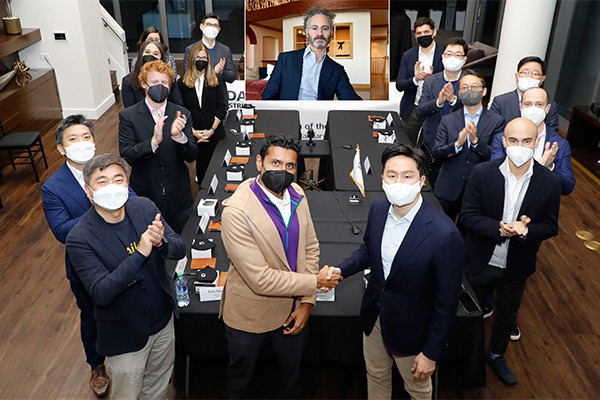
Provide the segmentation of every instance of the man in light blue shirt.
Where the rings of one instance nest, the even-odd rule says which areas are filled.
[[[434,192],[447,215],[455,222],[462,204],[463,193],[474,166],[491,158],[491,146],[494,135],[502,132],[504,124],[503,117],[489,111],[482,106],[482,99],[487,91],[483,77],[478,73],[472,70],[464,70],[458,84],[458,96],[464,107],[456,111],[442,117],[436,136],[435,144],[432,150],[432,154],[442,165],[435,185]]]
[[[304,17],[304,29],[309,45],[304,49],[281,53],[262,96],[262,100],[333,100],[335,96],[339,100],[362,100],[354,90],[345,71],[343,66],[332,60],[327,54],[328,47],[333,35],[333,21],[336,15],[329,10],[317,6],[308,11]]]

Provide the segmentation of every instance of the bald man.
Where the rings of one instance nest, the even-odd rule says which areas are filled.
[[[575,184],[575,178],[571,163],[571,151],[569,142],[560,136],[557,132],[546,125],[545,121],[547,116],[552,108],[552,103],[550,103],[548,93],[542,88],[535,87],[527,90],[523,92],[522,99],[520,106],[521,116],[530,120],[537,126],[538,138],[534,151],[534,159],[552,171],[560,178],[562,195],[568,195],[573,191]],[[494,138],[492,146],[491,160],[501,158],[507,155],[503,143],[503,134],[497,134]]]
[[[536,255],[542,241],[558,234],[558,219],[561,191],[561,183],[557,175],[533,159],[534,149],[538,136],[537,125],[525,118],[518,118],[507,123],[502,140],[508,156],[476,165],[465,190],[460,219],[462,226],[466,232],[465,242],[466,260],[465,271],[481,304],[492,291],[497,290],[497,305],[486,359],[502,382],[508,385],[516,385],[516,379],[504,357],[512,328],[515,324],[528,277],[535,273]]]

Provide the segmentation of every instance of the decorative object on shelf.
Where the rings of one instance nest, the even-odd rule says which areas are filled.
[[[5,34],[12,35],[21,34],[22,30],[20,20],[20,18],[13,15],[12,13],[11,2],[13,0],[4,0],[5,9],[8,17],[2,17],[4,28]]]
[[[0,77],[0,91],[9,83],[15,74],[16,72],[15,70],[11,70]]]
[[[16,79],[15,77],[16,83],[20,86],[24,86],[31,81],[32,77],[31,76],[27,71],[29,70],[29,67],[25,65],[25,61],[16,61],[14,67],[14,71],[16,74]]]

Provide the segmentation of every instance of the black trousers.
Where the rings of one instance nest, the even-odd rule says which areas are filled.
[[[163,217],[167,223],[176,233],[181,234],[186,223],[189,217],[191,212],[191,208],[188,208],[176,213],[169,212],[167,203],[165,199],[163,199],[160,205],[157,205],[162,214]]]
[[[197,143],[198,150],[196,162],[196,173],[199,187],[203,186],[201,185],[204,178],[209,165],[211,159],[213,155],[219,140],[212,137],[209,140],[209,142]]]
[[[279,384],[278,397],[284,399],[297,399],[301,397],[300,376],[302,359],[308,336],[308,331],[306,327],[297,336],[283,335],[283,326],[272,331],[259,334],[251,333],[235,329],[225,325],[225,333],[229,357],[227,380],[229,398],[234,399],[252,398],[252,395],[249,390],[260,354],[266,345],[270,345],[277,359],[279,372]],[[272,382],[264,382],[268,385]]]
[[[521,302],[526,286],[526,281],[516,283],[511,281],[506,274],[506,270],[493,266],[488,265],[485,269],[475,276],[467,275],[480,304],[484,304],[488,295],[495,289],[497,292],[497,301],[489,347],[491,352],[497,354],[505,354],[512,329],[516,323]]]

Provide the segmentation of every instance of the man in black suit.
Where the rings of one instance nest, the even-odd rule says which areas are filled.
[[[96,350],[106,356],[106,368],[111,377],[111,399],[166,398],[168,385],[175,357],[175,341],[173,316],[178,314],[172,283],[165,269],[165,259],[182,258],[185,254],[186,248],[184,240],[171,229],[161,217],[154,203],[143,197],[129,197],[127,176],[129,168],[124,159],[112,154],[101,154],[88,161],[83,170],[86,194],[93,204],[68,234],[66,240],[66,247],[74,269],[93,301],[97,330]]]
[[[455,225],[437,208],[424,201],[420,191],[425,182],[424,156],[421,150],[401,144],[393,144],[385,149],[381,157],[383,188],[387,199],[376,200],[370,208],[363,244],[347,259],[328,271],[328,278],[337,274],[347,277],[371,267],[370,280],[363,297],[361,309],[361,323],[364,334],[364,353],[367,375],[369,399],[390,399],[392,392],[392,368],[395,363],[404,380],[405,387],[413,399],[431,399],[432,389],[431,376],[445,347],[457,310],[463,270],[463,239]]]
[[[414,35],[418,45],[406,51],[402,57],[396,83],[397,90],[403,93],[400,105],[400,116],[402,120],[402,125],[410,140],[412,145],[416,144],[418,133],[424,120],[415,113],[422,91],[424,79],[443,70],[442,59],[442,47],[437,45],[434,39],[437,34],[434,21],[428,17],[418,17],[414,23]]]
[[[180,233],[188,218],[193,200],[188,169],[185,162],[194,162],[198,151],[192,132],[192,119],[188,110],[167,101],[170,88],[174,81],[174,73],[168,65],[161,61],[154,61],[144,64],[139,75],[140,82],[146,93],[146,99],[122,111],[119,116],[119,154],[132,166],[131,186],[138,195],[150,198],[157,206],[165,219],[176,232]]]
[[[480,74],[472,70],[466,69],[459,80],[458,96],[465,107],[442,117],[432,152],[433,156],[442,163],[435,187],[435,194],[438,198],[442,207],[451,220],[455,221],[460,210],[464,189],[475,165],[490,160],[491,144],[495,134],[501,134],[504,126],[503,118],[489,111],[482,106],[482,99],[487,90],[484,79]]]
[[[528,56],[520,60],[517,66],[517,70],[515,77],[517,88],[514,90],[494,97],[490,110],[502,116],[506,123],[521,116],[521,112],[520,107],[522,100],[523,93],[531,88],[541,87],[546,78],[545,72],[546,68],[545,62],[540,58],[536,56]],[[558,109],[555,101],[548,101],[551,106],[545,119],[545,123],[548,128],[554,132],[558,132],[559,126]]]
[[[467,248],[465,270],[480,303],[495,289],[497,293],[497,311],[494,318],[489,346],[486,358],[499,378],[507,385],[514,385],[516,380],[503,355],[506,351],[511,331],[515,325],[527,278],[535,272],[536,255],[542,241],[558,234],[558,220],[561,192],[560,179],[550,170],[533,159],[533,152],[537,139],[537,129],[534,123],[524,118],[516,118],[506,125],[503,142],[508,156],[481,164],[474,168],[464,195],[460,221],[466,231],[465,244]]]

